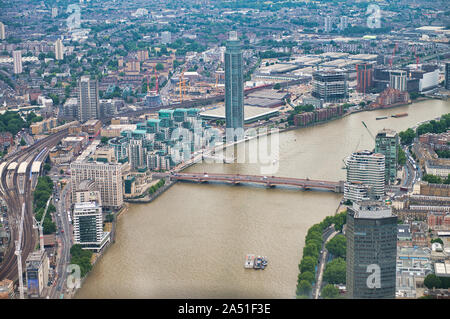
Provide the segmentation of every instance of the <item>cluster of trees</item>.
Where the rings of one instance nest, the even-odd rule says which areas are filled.
[[[328,284],[322,289],[321,293],[321,297],[325,299],[334,299],[339,298],[339,289],[332,284]]]
[[[424,280],[424,284],[428,289],[437,288],[446,289],[450,288],[450,277],[439,277],[434,274],[429,274]]]
[[[450,150],[435,150],[435,151],[437,154],[439,158],[450,158]]]
[[[291,19],[290,21],[292,24],[299,25],[310,28],[319,26],[320,25],[316,22],[301,18],[297,18],[295,19]]]
[[[375,28],[371,28],[363,26],[351,26],[341,31],[343,35],[356,35],[361,34],[359,35],[366,34],[386,34],[390,32],[392,28],[387,27]]]
[[[312,286],[315,281],[315,274],[319,256],[322,247],[323,241],[322,233],[328,227],[333,224],[336,230],[341,231],[344,224],[345,224],[347,211],[346,211],[334,216],[328,216],[320,223],[313,225],[308,231],[305,240],[305,246],[303,250],[303,254],[302,259],[299,265],[298,264],[300,273],[298,277],[296,294],[298,298],[308,298],[312,290]],[[342,254],[342,246],[341,241],[343,240],[339,238],[330,245],[336,254]],[[345,255],[345,250],[343,254]]]
[[[399,133],[399,136],[403,145],[411,144],[416,136],[416,135],[415,131],[411,128],[409,128],[405,131],[403,131]]]
[[[0,73],[0,81],[3,81],[4,82],[13,89],[15,89],[15,86],[11,79],[9,77],[2,73]]]
[[[33,194],[33,200],[35,216],[36,220],[40,221],[45,211],[46,204],[52,193],[54,188],[53,182],[49,176],[45,176],[43,177],[39,177],[35,190]],[[52,219],[51,214],[57,210],[53,204],[49,204],[48,210],[43,223],[43,230],[44,234],[50,234],[56,232],[56,226]]]
[[[437,121],[433,120],[427,123],[425,123],[421,125],[417,128],[417,135],[419,136],[426,133],[442,133],[447,131],[447,130],[450,126],[450,113],[443,115],[439,121]]]
[[[266,51],[261,51],[258,53],[259,57],[259,58],[264,59],[272,58],[287,57],[291,56],[291,53],[287,52],[277,52],[272,50],[268,50]]]
[[[346,258],[346,238],[343,234],[338,234],[333,238],[326,244],[326,248],[330,254],[331,253],[335,258]]]
[[[425,181],[429,183],[438,184],[450,184],[450,174],[444,179],[439,176],[434,175],[430,174],[425,174],[423,177],[423,181]]]
[[[314,110],[314,106],[309,104],[307,105],[299,105],[295,107],[294,106],[294,110],[290,111],[290,114],[287,119],[289,125],[294,125],[294,115],[305,112],[310,112]]]
[[[77,264],[80,268],[80,273],[81,277],[84,277],[92,268],[91,260],[93,252],[89,250],[83,250],[79,244],[76,244],[71,247],[70,251],[71,257],[71,264]]]
[[[443,242],[441,238],[433,238],[435,239],[431,239],[431,243],[441,243],[439,244],[443,245]]]
[[[18,113],[9,111],[8,111],[3,114],[0,115],[0,132],[5,132],[5,131],[9,132],[14,135],[18,133],[22,128],[27,127],[27,124]]]
[[[345,284],[346,280],[346,263],[344,259],[339,257],[334,259],[326,265],[323,276],[324,281],[328,283],[335,284]]]
[[[153,194],[160,188],[165,184],[165,180],[164,179],[160,179],[162,180],[159,180],[156,184],[151,186],[149,190],[149,194],[151,195]]]
[[[418,127],[416,131],[410,128],[405,131],[400,132],[399,135],[401,139],[401,143],[405,145],[412,143],[415,137],[427,133],[442,133],[447,131],[450,127],[450,113],[442,115],[440,120],[438,121],[433,120],[427,123],[422,124]]]
[[[406,164],[406,155],[402,148],[399,145],[398,150],[398,164],[402,166]]]
[[[411,92],[410,95],[411,100],[414,100],[418,98],[418,97],[422,97],[426,95],[415,92]]]

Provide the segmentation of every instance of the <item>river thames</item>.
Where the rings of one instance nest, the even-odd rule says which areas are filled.
[[[96,265],[77,294],[76,298],[295,298],[298,269],[307,229],[327,216],[334,214],[342,195],[324,191],[303,191],[295,189],[236,186],[221,184],[200,184],[178,183],[150,204],[133,204],[118,220],[116,241]],[[392,109],[358,113],[321,125],[280,133],[279,169],[274,176],[306,178],[333,181],[345,180],[345,173],[342,160],[356,150],[374,148],[374,141],[361,122],[365,122],[374,135],[382,128],[391,128],[398,132],[413,126],[418,122],[431,119],[450,112],[450,101],[430,100]],[[201,173],[205,172],[251,174],[261,175],[258,164],[196,164],[186,171]],[[265,271],[244,270],[245,255],[249,253],[268,256],[269,264]],[[408,117],[392,118],[391,114],[408,112]],[[374,119],[384,115],[389,117],[383,121]]]

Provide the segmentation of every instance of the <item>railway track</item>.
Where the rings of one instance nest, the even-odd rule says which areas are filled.
[[[32,165],[39,152],[46,147],[49,149],[57,144],[68,132],[68,128],[41,140],[21,151],[9,157],[0,177],[0,194],[6,202],[8,209],[8,217],[10,224],[11,239],[2,264],[0,266],[0,280],[7,278],[14,281],[18,280],[17,265],[17,258],[15,254],[15,246],[14,242],[17,238],[18,223],[20,222],[20,216],[22,203],[25,203],[24,227],[23,237],[22,256],[23,263],[25,263],[27,257],[34,249],[37,241],[37,237],[33,227],[33,218],[34,214],[33,210],[31,182],[29,177]],[[12,188],[8,188],[7,177],[7,169],[11,162],[28,162],[25,175],[24,191],[21,195],[18,188],[18,180],[17,167],[14,173]],[[15,221],[14,225],[11,221]]]

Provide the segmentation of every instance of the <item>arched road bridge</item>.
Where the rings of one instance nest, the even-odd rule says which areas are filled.
[[[292,186],[299,187],[306,190],[309,189],[319,189],[332,191],[338,193],[342,193],[344,189],[344,181],[337,182],[305,179],[270,176],[247,175],[235,174],[202,173],[172,173],[167,175],[172,179],[170,180],[200,182],[226,182],[234,184],[247,183],[263,184],[269,187],[273,187],[278,185],[283,186]]]

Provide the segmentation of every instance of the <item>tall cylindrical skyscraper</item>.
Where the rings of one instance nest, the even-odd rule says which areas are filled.
[[[227,133],[233,130],[233,135],[238,138],[241,137],[239,131],[243,133],[244,123],[244,94],[243,63],[243,55],[240,42],[237,37],[237,33],[235,31],[231,31],[229,37],[226,47],[226,50],[224,55],[225,61],[225,103],[226,123]]]

